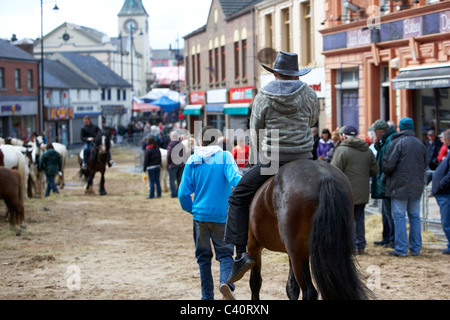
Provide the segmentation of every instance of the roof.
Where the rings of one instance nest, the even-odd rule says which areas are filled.
[[[221,7],[226,19],[227,19],[238,13],[240,11],[247,8],[252,7],[260,2],[264,1],[262,0],[218,0],[221,6]]]
[[[180,50],[175,49],[171,50],[163,49],[152,49],[152,56],[151,60],[177,60],[177,56],[180,55],[182,58],[183,54],[183,48],[178,49]]]
[[[68,60],[80,70],[89,76],[96,81],[97,81],[100,86],[129,87],[132,85],[122,78],[109,68],[94,57],[90,56],[82,55],[74,53],[64,52],[66,53],[58,53]]]
[[[0,39],[0,58],[4,59],[19,60],[33,61],[38,62],[39,60],[32,55],[25,51],[13,45],[7,41],[3,40]]]
[[[144,15],[148,16],[148,14],[145,9],[142,3],[142,0],[125,0],[124,4],[122,8],[118,14],[118,16],[135,15]]]
[[[46,59],[44,62],[44,86],[48,88],[60,88],[83,89],[95,89],[98,87],[84,79],[59,61]]]

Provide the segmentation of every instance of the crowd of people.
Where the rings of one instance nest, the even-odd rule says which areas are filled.
[[[381,208],[383,229],[381,239],[373,244],[395,249],[388,254],[395,256],[408,256],[408,250],[412,256],[419,255],[422,244],[421,237],[420,202],[424,187],[432,182],[431,194],[435,197],[440,209],[442,227],[448,240],[450,240],[450,174],[447,154],[450,146],[450,128],[437,136],[434,130],[428,130],[421,141],[416,137],[413,120],[406,117],[400,120],[397,130],[393,122],[380,119],[374,122],[364,140],[359,139],[357,129],[351,126],[342,126],[331,132],[326,127],[319,137],[317,128],[313,128],[314,140],[313,159],[327,161],[341,169],[345,173],[352,185],[355,198],[355,215],[354,246],[356,254],[364,254],[365,241],[364,230],[364,208],[370,198],[376,201],[381,201]],[[450,243],[443,253],[450,254]],[[409,239],[407,233],[407,214],[409,225]]]

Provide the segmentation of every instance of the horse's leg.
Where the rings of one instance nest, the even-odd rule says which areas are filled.
[[[300,288],[298,283],[295,278],[294,272],[293,272],[291,260],[289,258],[289,274],[286,286],[286,291],[287,295],[290,300],[298,300],[298,299],[300,292]]]
[[[311,274],[309,264],[309,258],[307,254],[307,248],[303,248],[305,254],[300,254],[300,253],[296,256],[292,256],[292,267],[295,278],[300,286],[302,293],[302,300],[317,300],[318,295],[316,290],[312,282]]]
[[[255,265],[251,268],[250,278],[249,282],[251,290],[251,300],[260,300],[259,293],[261,288],[262,282],[261,272],[262,262],[261,258],[262,248],[257,242],[253,235],[253,234],[250,228],[249,232],[248,247],[248,252],[255,262]]]
[[[93,182],[95,173],[90,172],[89,174],[85,188],[85,194],[94,194],[93,187]]]
[[[106,195],[107,193],[105,189],[105,180],[104,176],[105,172],[103,171],[101,171],[101,176],[99,190],[99,194],[102,195]]]

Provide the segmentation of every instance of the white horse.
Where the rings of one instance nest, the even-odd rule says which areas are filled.
[[[0,149],[1,149],[4,155],[4,164],[6,168],[12,169],[16,169],[19,173],[23,183],[24,188],[22,188],[23,196],[23,200],[27,195],[25,191],[26,189],[27,191],[29,173],[30,173],[29,169],[27,165],[27,161],[25,156],[22,152],[22,147],[12,145],[8,145],[2,144],[4,145],[0,145]]]
[[[36,171],[35,173],[37,184],[37,188],[36,192],[40,195],[45,183],[45,176],[42,172],[38,172],[39,162],[42,155],[46,149],[46,144],[45,144],[42,136],[37,136],[34,140],[29,142],[32,148],[31,157],[35,165],[31,169]],[[65,187],[64,175],[64,171],[67,160],[67,149],[65,145],[56,142],[52,142],[54,149],[59,153],[61,157],[62,163],[61,169],[62,175],[58,175],[57,183],[61,189]]]
[[[169,174],[168,168],[167,151],[166,149],[160,148],[161,156],[161,169],[160,180],[162,188],[164,192],[168,192],[169,190],[168,184]],[[187,137],[183,136],[182,135],[183,139],[181,142],[183,145],[188,155],[191,155],[193,149],[195,144],[195,140],[192,137],[188,136]]]

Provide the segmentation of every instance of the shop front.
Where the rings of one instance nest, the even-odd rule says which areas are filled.
[[[243,129],[244,131],[248,129],[248,122],[250,107],[254,97],[254,89],[253,85],[248,87],[243,87],[233,88],[229,89],[229,103],[225,104],[223,112],[225,116],[225,123],[227,129]]]
[[[217,89],[213,90],[208,90],[206,93],[206,99],[207,97],[205,108],[205,119],[206,125],[214,127],[223,132],[225,128],[225,116],[223,112],[224,106],[227,102],[227,89]]]
[[[368,27],[368,20],[334,26],[322,30],[323,38],[323,53],[325,57],[325,76],[327,85],[326,96],[326,125],[330,130],[342,125],[352,124],[358,127],[361,135],[365,136],[370,126],[378,119],[391,120],[397,125],[402,117],[411,117],[414,121],[417,136],[432,128],[439,133],[448,128],[450,75],[450,22],[450,13],[447,2],[440,3],[392,13],[380,17],[377,27]]]
[[[198,91],[196,92],[191,92],[189,95],[189,104],[184,107],[183,112],[184,117],[185,115],[186,124],[186,128],[189,132],[193,133],[195,127],[194,123],[199,120],[202,124],[206,121],[204,120],[205,115],[204,108],[206,100],[206,91]]]
[[[74,105],[73,110],[74,114],[72,122],[72,143],[80,144],[82,143],[81,138],[81,130],[84,125],[83,120],[84,116],[89,116],[92,123],[97,125],[97,126],[101,127],[102,123],[101,124],[102,118],[102,110],[100,106],[101,105],[91,104],[81,105]]]
[[[72,133],[71,135],[72,120],[74,116],[73,109],[72,107],[64,106],[57,107],[44,107],[44,122],[45,134],[49,142],[58,142],[68,146],[72,143]]]
[[[24,141],[30,138],[31,134],[36,131],[37,112],[38,100],[24,100],[25,98],[18,98],[18,100],[4,101],[1,102],[0,111],[0,137],[6,138],[9,137],[20,139]]]

